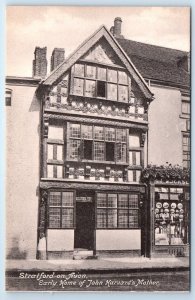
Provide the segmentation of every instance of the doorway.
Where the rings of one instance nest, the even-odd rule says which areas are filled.
[[[95,227],[94,220],[94,208],[93,201],[89,201],[88,198],[92,199],[90,198],[92,197],[86,197],[86,201],[84,197],[77,197],[77,199],[82,198],[82,201],[76,201],[76,225],[74,243],[74,248],[85,249],[90,250],[94,250],[94,231]]]

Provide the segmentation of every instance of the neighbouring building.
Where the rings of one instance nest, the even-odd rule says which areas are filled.
[[[116,17],[110,31],[102,26],[66,59],[64,49],[54,48],[51,59],[51,73],[47,74],[47,48],[35,47],[32,78],[7,76],[6,81],[7,133],[7,172],[6,176],[7,228],[7,258],[46,259],[73,257],[80,254],[79,250],[84,249],[92,255],[109,255],[113,253],[150,256],[157,255],[189,255],[189,218],[190,210],[189,179],[190,157],[190,72],[189,53],[173,49],[146,44],[125,39],[121,33],[122,20]]]

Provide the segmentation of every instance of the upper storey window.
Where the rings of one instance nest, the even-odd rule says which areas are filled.
[[[190,116],[190,99],[189,95],[182,94],[181,97],[181,109],[182,117],[189,118]]]
[[[123,128],[118,128],[102,126],[96,126],[83,124],[73,123],[69,123],[68,127],[68,131],[69,135],[67,147],[67,154],[68,159],[77,161],[81,160],[106,161],[120,163],[127,163],[127,130]]]
[[[99,66],[90,65],[83,63],[78,63],[73,66],[72,71],[73,75],[72,88],[72,92],[74,95],[81,96],[90,97],[94,98],[95,97],[108,100],[124,102],[128,102],[130,90],[130,79],[127,75],[125,71],[121,70],[114,69],[110,67]]]
[[[182,114],[189,115],[190,115],[190,102],[186,101],[182,101]]]
[[[10,89],[6,89],[5,101],[5,105],[7,106],[11,106],[12,96],[12,90]]]

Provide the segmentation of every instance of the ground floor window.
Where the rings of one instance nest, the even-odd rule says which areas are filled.
[[[182,245],[188,243],[188,216],[189,202],[186,198],[185,193],[183,188],[167,187],[155,187],[155,245]]]
[[[74,193],[70,191],[62,192],[57,191],[52,191],[49,193],[48,206],[48,228],[57,228],[55,229],[64,228],[73,228],[74,226]]]
[[[118,193],[97,193],[96,204],[97,217],[96,218],[96,224],[97,228],[139,228],[139,199],[138,194]]]

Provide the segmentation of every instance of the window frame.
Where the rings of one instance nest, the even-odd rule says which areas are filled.
[[[84,123],[68,122],[67,123],[67,139],[66,152],[67,154],[66,161],[77,161],[101,163],[110,164],[128,165],[128,130],[127,128],[117,127],[111,127],[104,125],[97,125]],[[71,154],[70,141],[75,140],[81,141],[80,142],[80,154],[81,155],[76,158],[71,158],[70,156]],[[88,140],[92,141],[92,159],[85,159],[84,156],[84,140]],[[117,144],[122,144],[126,145],[126,149],[125,153],[126,159],[125,161],[117,161]],[[103,143],[104,159],[101,160],[95,159],[95,145],[98,143]],[[114,145],[114,159],[113,161],[109,160],[106,160],[106,143],[113,143]],[[70,128],[71,124],[76,124],[80,125],[80,138],[76,137],[71,137],[70,132]],[[82,126],[92,126],[92,138],[85,138],[82,134]],[[115,136],[114,140],[109,140],[106,136],[106,130],[105,128],[115,129]],[[121,129],[125,131],[126,142],[122,140],[120,141],[117,140],[117,136],[116,132],[120,129]],[[99,127],[103,128],[103,139],[101,136],[96,138],[95,137],[95,127]]]
[[[46,226],[48,230],[72,230],[76,228],[76,191],[74,190],[69,189],[67,190],[59,189],[57,190],[51,189],[49,192],[47,204],[47,222]],[[50,227],[49,224],[49,209],[50,207],[53,208],[59,208],[60,210],[60,227]],[[69,208],[73,210],[73,226],[69,227],[62,227],[62,212],[64,208],[67,209]],[[50,206],[49,204],[49,197],[51,192],[57,192],[61,193],[61,206]],[[73,193],[73,206],[62,206],[62,193],[64,192],[69,192]]]
[[[95,194],[95,229],[98,230],[134,230],[141,229],[141,218],[140,199],[140,193],[138,192],[130,192],[106,191],[96,191]],[[105,194],[106,196],[106,204],[108,204],[108,195],[111,194],[116,194],[117,196],[117,206],[115,207],[110,207],[107,205],[104,207],[97,207],[97,204],[98,194]],[[98,209],[101,210],[105,210],[106,212],[106,227],[98,227],[97,220],[97,213]],[[108,224],[108,211],[112,209],[112,210],[116,210],[117,218],[117,226],[115,227],[109,227]],[[127,211],[128,213],[128,227],[119,227],[119,211],[121,211],[122,210]],[[129,212],[131,211],[137,211],[137,222],[138,226],[133,227],[129,227],[130,223],[129,219],[130,215]],[[128,195],[128,206],[127,208],[123,208],[119,207],[119,195]],[[130,207],[130,195],[137,195],[138,206],[139,207],[135,208]]]
[[[6,88],[5,91],[5,106],[10,107],[12,106],[12,100],[13,94],[13,90],[9,88]]]
[[[183,116],[190,117],[191,109],[191,105],[190,100],[183,100],[182,98],[181,105],[181,113]],[[183,112],[185,111],[183,110],[184,106],[182,105],[187,104],[187,112]]]
[[[182,132],[182,157],[183,167],[185,162],[187,163],[187,168],[190,168],[191,164],[191,143],[190,134],[186,132]],[[184,144],[184,138],[187,138],[188,140],[188,144]],[[185,154],[187,157],[187,159],[184,159]],[[187,146],[187,150],[183,148],[186,146]]]
[[[155,186],[154,199],[154,214],[152,218],[154,223],[153,242],[155,247],[165,247],[184,246],[188,244],[190,238],[188,234],[188,230],[187,228],[189,225],[189,213],[190,199],[187,199],[186,194],[189,193],[189,188],[186,189],[184,186],[165,185],[165,186],[161,185],[157,185]],[[163,207],[163,203],[167,202],[169,205],[170,210],[171,212],[171,204],[175,203],[180,204],[178,203],[182,203],[183,207],[182,209],[183,211],[183,226],[185,230],[185,233],[183,238],[185,242],[185,243],[181,244],[177,244],[171,243],[171,235],[169,235],[169,244],[157,244],[156,241],[155,225],[158,224],[159,220],[160,219],[156,218],[156,214],[159,214],[159,212],[156,212],[157,205],[155,204],[160,203],[162,204],[162,209],[166,209]],[[179,221],[172,221],[171,217],[169,215],[168,224],[174,222],[175,224]],[[171,199],[172,194],[173,195],[178,195],[178,199]],[[167,196],[160,199],[159,194],[163,194],[167,195]],[[177,206],[174,210],[178,210]],[[174,190],[175,188],[175,191],[171,191],[171,189]],[[182,200],[180,200],[180,197],[182,197]],[[182,189],[181,193],[179,190],[181,190]]]
[[[87,97],[88,98],[96,98],[104,100],[112,101],[117,102],[124,103],[128,104],[130,102],[131,86],[131,79],[126,70],[126,69],[118,67],[99,64],[91,62],[82,61],[78,61],[78,62],[74,64],[71,70],[71,75],[72,79],[71,82],[72,86],[70,89],[70,93],[71,95]],[[74,89],[74,85],[75,79],[81,79],[84,81],[83,86],[83,95],[82,95],[75,94]],[[86,81],[90,81],[91,80],[96,83],[95,84],[95,91],[94,95],[86,95]],[[117,99],[112,99],[112,97],[108,97],[108,84],[112,84],[116,86],[116,89]],[[127,97],[126,101],[122,100],[120,100],[119,93],[120,86],[126,87],[127,89]],[[98,94],[98,82],[105,82],[105,97],[100,95],[99,97]],[[83,75],[75,74],[75,65],[79,64],[84,66],[84,77]],[[94,77],[91,77],[87,76],[87,67],[93,67],[96,69]],[[116,72],[117,81],[110,81],[109,78],[108,73],[112,71]],[[98,78],[98,68],[101,69],[101,68],[105,69],[106,75],[105,73],[105,78]],[[127,79],[125,84],[124,80],[122,83],[120,80],[119,73],[122,72],[125,74]]]
[[[47,164],[46,173],[46,177],[49,178],[57,178],[61,179],[64,178],[64,170],[65,152],[65,146],[64,142],[65,138],[64,126],[49,124],[49,126],[54,126],[62,128],[63,138],[64,139],[57,139],[49,138],[47,139],[46,152],[46,166]],[[53,147],[53,155],[54,153],[54,148],[57,148],[58,146],[62,146],[62,160],[58,160],[57,158],[51,159],[48,158],[48,145],[52,145]],[[48,166],[53,166],[53,177],[48,177],[49,172],[48,171]],[[57,167],[60,166],[62,167],[62,177],[58,177],[57,174]]]
[[[139,177],[140,179],[140,173],[144,166],[144,146],[141,145],[141,133],[143,132],[136,132],[130,131],[129,134],[129,139],[128,143],[129,147],[128,152],[128,159],[129,157],[128,164],[128,181],[131,182],[136,182],[136,183],[140,182]],[[140,154],[140,163],[139,166],[136,162],[136,164],[130,164],[130,160],[131,154],[132,152],[132,156],[136,156],[136,152],[139,152]],[[138,136],[139,138],[139,146],[132,146],[132,144],[130,142],[130,136]],[[129,179],[132,178],[132,180]]]

